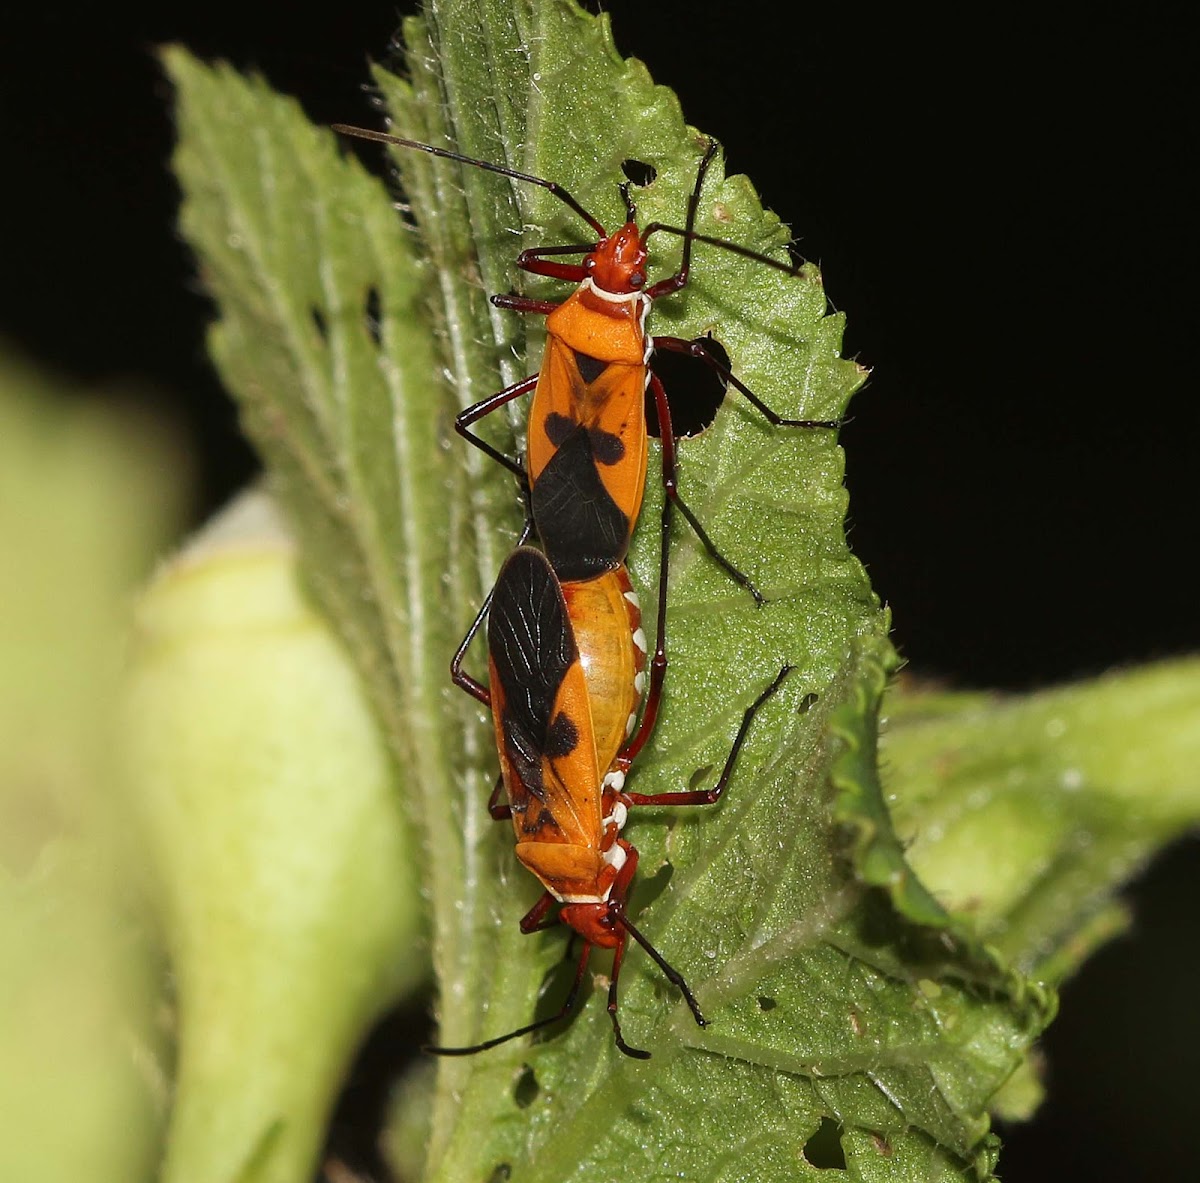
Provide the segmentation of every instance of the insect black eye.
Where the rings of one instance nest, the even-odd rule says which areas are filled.
[[[641,288],[645,283],[646,276],[641,272],[633,272],[630,276],[629,280],[630,286],[636,289]]]

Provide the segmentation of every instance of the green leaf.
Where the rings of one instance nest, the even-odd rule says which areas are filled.
[[[1126,916],[1109,894],[1143,865],[1153,851],[1194,827],[1200,814],[1200,661],[1189,659],[1159,664],[1021,698],[948,694],[927,688],[902,686],[889,696],[884,750],[896,824],[914,869],[971,931],[1017,969],[1053,983],[1068,975],[1098,945],[1122,929]]]
[[[204,279],[222,311],[210,334],[210,349],[226,383],[239,397],[246,429],[264,456],[275,491],[297,534],[305,580],[342,636],[361,671],[398,765],[411,820],[421,820],[421,839],[450,883],[469,877],[461,835],[486,828],[465,804],[487,741],[479,729],[462,736],[471,713],[446,683],[456,621],[482,598],[482,584],[468,574],[473,560],[462,507],[469,496],[468,474],[448,445],[453,410],[424,317],[427,286],[436,277],[416,261],[403,223],[381,185],[340,154],[330,133],[311,128],[295,103],[273,95],[261,80],[241,78],[227,67],[206,68],[178,48],[163,57],[178,90],[179,143],[174,164],[186,192],[180,225],[201,259]],[[432,894],[439,976],[457,965],[455,894],[440,889]]]
[[[701,1031],[649,959],[633,951],[621,982],[625,1034],[655,1053],[646,1064],[619,1055],[600,999],[589,997],[566,1030],[467,1059],[439,1060],[428,1103],[425,1177],[445,1181],[507,1177],[552,1183],[622,1172],[637,1177],[794,1179],[843,1162],[848,1179],[988,1178],[996,1152],[986,1119],[988,1100],[1019,1065],[1053,1005],[957,924],[908,872],[872,767],[877,701],[894,662],[884,615],[844,539],[843,457],[830,433],[776,430],[733,395],[710,430],[680,446],[681,490],[720,547],[752,576],[771,602],[758,610],[678,522],[672,550],[668,679],[660,725],[635,774],[638,792],[670,791],[713,776],[725,758],[744,709],[787,661],[796,668],[756,721],[726,800],[714,810],[642,810],[629,831],[643,855],[634,919],[694,987],[712,1023]],[[583,240],[587,228],[543,190],[412,152],[396,154],[428,261],[423,263],[384,191],[260,83],[200,67],[175,50],[167,59],[181,96],[178,166],[187,194],[183,221],[221,310],[213,350],[297,527],[310,584],[356,654],[401,765],[412,816],[424,838],[442,1040],[467,1044],[529,1022],[548,974],[547,1009],[559,1005],[561,934],[522,938],[515,924],[539,889],[514,863],[509,828],[490,824],[483,806],[496,770],[487,720],[447,683],[445,666],[521,522],[512,478],[451,437],[451,415],[536,367],[541,325],[492,308],[487,293],[511,289],[518,246]],[[651,162],[658,178],[636,194],[642,219],[679,223],[706,140],[685,125],[675,97],[614,51],[607,24],[560,0],[447,0],[405,24],[408,82],[376,73],[397,132],[564,182],[606,225],[623,221],[621,161]],[[782,415],[837,418],[865,373],[839,354],[843,318],[829,315],[816,268],[792,278],[736,255],[699,244],[688,290],[654,308],[651,331],[689,337],[713,331],[742,379]],[[742,176],[724,177],[718,159],[701,200],[699,230],[786,258],[787,233]],[[630,565],[648,604],[656,593],[659,483],[652,478]],[[518,434],[517,418],[489,425],[494,442],[512,451]],[[670,273],[680,244],[656,240],[655,274]],[[379,342],[363,321],[370,291],[379,292]],[[409,1125],[398,1140],[410,1168],[417,1138]]]
[[[124,1183],[151,1178],[168,1094],[158,989],[161,973],[143,928],[131,910],[140,868],[118,800],[113,737],[129,598],[182,517],[188,465],[180,441],[125,394],[72,389],[4,351],[0,352],[0,772],[0,1178]]]
[[[354,669],[324,620],[298,592],[294,546],[265,495],[245,494],[159,572],[138,605],[136,634],[123,694],[127,793],[171,970],[176,1019],[177,1064],[169,1133],[161,1167],[162,1183],[288,1183],[312,1174],[326,1122],[350,1058],[367,1028],[419,984],[426,966],[414,952],[422,927],[416,868],[397,797],[392,766]]]

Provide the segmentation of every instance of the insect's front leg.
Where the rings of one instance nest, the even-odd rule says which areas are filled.
[[[472,425],[498,408],[535,389],[539,376],[534,374],[465,409],[455,418],[455,429],[466,440],[512,472],[523,481],[527,480],[525,468],[520,461],[503,453],[469,430]]]

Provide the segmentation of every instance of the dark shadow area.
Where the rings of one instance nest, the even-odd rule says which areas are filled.
[[[423,1057],[419,1047],[435,1035],[430,1018],[432,1003],[424,996],[420,1001],[401,1007],[385,1016],[370,1033],[349,1071],[330,1124],[323,1159],[333,1159],[375,1183],[391,1183],[392,1175],[382,1155],[379,1138],[386,1121],[391,1093],[399,1078]],[[317,1183],[328,1183],[323,1175],[318,1174]]]
[[[518,1108],[523,1109],[527,1108],[536,1101],[541,1091],[536,1076],[532,1067],[525,1065],[513,1088],[513,1099]]]
[[[659,350],[651,358],[651,368],[663,384],[671,414],[671,423],[677,438],[697,435],[712,423],[726,395],[726,384],[721,374],[701,359],[684,354]],[[661,432],[655,399],[649,388],[646,393],[645,410],[648,431],[652,438],[660,438]],[[706,350],[722,365],[729,367],[729,355],[716,339],[704,338]]]

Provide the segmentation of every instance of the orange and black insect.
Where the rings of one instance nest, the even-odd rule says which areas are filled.
[[[576,290],[560,303],[511,294],[492,296],[494,305],[519,312],[547,315],[547,339],[540,371],[462,411],[455,427],[470,442],[516,474],[526,487],[533,526],[560,582],[567,585],[612,571],[624,562],[643,499],[649,452],[644,396],[649,389],[660,425],[663,500],[658,611],[647,714],[655,711],[666,666],[665,613],[671,510],[676,505],[714,560],[761,605],[763,597],[750,578],[723,556],[679,493],[675,435],[666,391],[649,364],[655,350],[686,354],[708,365],[776,426],[836,429],[840,421],[788,419],[777,414],[714,356],[707,341],[646,334],[646,319],[654,300],[680,292],[689,282],[693,243],[709,243],[794,275],[798,269],[736,244],[698,233],[695,228],[704,180],[718,147],[710,141],[699,164],[682,228],[655,221],[640,230],[629,183],[620,186],[628,221],[611,234],[566,188],[556,182],[426,144],[365,129],[334,125],[336,131],[441,157],[545,188],[584,220],[598,236],[592,246],[554,245],[526,249],[517,256],[516,266],[527,273],[577,283]],[[532,395],[524,462],[502,453],[469,429],[484,416],[530,391]],[[648,240],[659,232],[680,236],[684,242],[679,270],[663,279],[647,282]],[[558,261],[568,255],[583,255],[580,263]],[[468,641],[481,625],[480,617],[468,633]],[[460,650],[453,668],[459,682]]]
[[[585,945],[571,993],[555,1021],[571,1010],[593,945],[615,949],[609,1007],[618,1046],[631,1055],[645,1055],[625,1045],[616,1017],[616,985],[629,934],[642,944],[683,992],[698,1022],[704,1019],[685,983],[625,918],[625,903],[637,858],[635,849],[618,836],[631,804],[707,804],[720,799],[754,712],[780,684],[788,667],[746,713],[722,777],[714,789],[649,796],[624,793],[625,775],[655,726],[666,666],[665,630],[671,512],[677,505],[713,558],[761,604],[764,598],[749,578],[722,555],[678,492],[675,435],[665,389],[648,364],[655,349],[689,355],[707,364],[776,426],[836,429],[838,421],[785,419],[768,407],[711,352],[707,341],[647,335],[646,319],[654,300],[683,290],[689,279],[693,243],[707,242],[793,274],[797,269],[694,230],[703,184],[718,147],[709,142],[697,172],[683,228],[655,222],[639,230],[629,184],[620,186],[628,221],[611,235],[561,184],[426,144],[335,124],[336,131],[425,152],[543,187],[569,206],[599,236],[591,246],[559,245],[532,248],[519,254],[516,266],[529,273],[579,284],[561,304],[512,294],[491,297],[498,307],[547,316],[547,343],[539,372],[463,411],[455,420],[458,432],[520,478],[528,496],[528,518],[517,548],[452,660],[453,681],[493,710],[502,774],[488,807],[494,817],[514,820],[518,857],[541,881],[547,892],[521,923],[524,932],[537,929],[556,900],[563,905],[559,918],[583,937]],[[644,495],[649,449],[645,409],[647,389],[653,398],[662,446],[663,504],[656,643],[640,726],[636,711],[646,689],[646,638],[624,563]],[[533,391],[524,462],[506,455],[470,431],[487,413]],[[661,231],[684,238],[679,271],[647,284],[648,239]],[[490,690],[462,670],[464,655],[489,610]],[[434,1049],[449,1054],[479,1051],[544,1025],[537,1023],[470,1048]],[[535,529],[545,554],[521,546]],[[557,261],[568,254],[583,256],[579,263]]]
[[[462,674],[464,686],[492,711],[507,805],[499,803],[500,784],[488,805],[493,818],[513,822],[517,857],[542,883],[545,893],[521,921],[522,932],[531,933],[561,921],[582,938],[583,946],[572,985],[562,1006],[555,1014],[474,1046],[430,1049],[440,1054],[460,1055],[482,1051],[561,1020],[574,1008],[593,946],[614,950],[607,1007],[618,1048],[636,1059],[650,1055],[625,1043],[618,1019],[618,983],[629,937],[642,946],[682,994],[699,1026],[706,1020],[688,984],[628,918],[626,907],[638,860],[637,849],[620,835],[632,805],[692,805],[716,803],[725,790],[755,713],[779,687],[789,670],[787,665],[745,713],[723,771],[713,789],[642,795],[624,789],[635,740],[625,744],[624,710],[639,697],[620,685],[632,669],[623,652],[641,621],[620,572],[583,584],[586,595],[606,595],[613,611],[570,611],[567,595],[543,553],[521,545],[505,562],[492,595],[488,627],[489,687]],[[613,625],[580,632],[572,622],[576,615],[586,622],[605,619]],[[607,699],[594,693],[601,685],[614,687]],[[560,906],[556,919],[545,919],[556,903]]]

